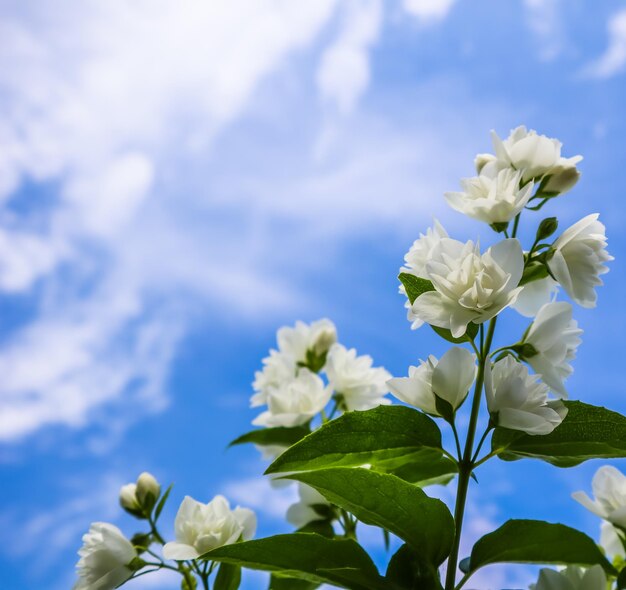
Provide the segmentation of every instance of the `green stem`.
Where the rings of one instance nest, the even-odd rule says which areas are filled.
[[[461,462],[462,456],[462,454],[460,442],[457,429],[454,420],[449,423],[453,432],[457,451],[457,460]]]
[[[163,545],[165,544],[165,541],[158,531],[156,527],[156,523],[155,522],[152,518],[152,516],[149,516],[148,519],[149,524],[151,528],[151,533],[160,544]]]
[[[489,425],[484,432],[477,446],[473,456],[471,460],[472,465],[476,466],[475,465],[476,460],[483,445],[487,436],[491,430],[492,429],[491,425]]]
[[[515,238],[517,234],[521,213],[520,213],[515,217],[511,236],[510,237]]]
[[[445,590],[454,590],[464,514],[470,478],[473,469],[472,460],[474,443],[484,380],[485,366],[488,361],[490,349],[495,329],[497,316],[490,321],[486,339],[481,338],[481,353],[472,403],[471,413],[463,456],[459,464],[459,475],[454,517],[456,528],[451,552],[448,562],[446,574]],[[484,334],[481,326],[481,336]]]

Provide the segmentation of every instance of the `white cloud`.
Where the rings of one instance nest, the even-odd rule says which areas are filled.
[[[343,20],[338,37],[322,54],[317,74],[317,82],[322,98],[334,101],[343,113],[351,111],[357,100],[366,89],[370,80],[369,47],[378,39],[382,18],[382,6],[380,0],[351,0],[343,4]]]
[[[182,10],[177,2],[60,3],[15,6],[0,20],[0,104],[7,115],[0,124],[0,293],[28,297],[34,312],[9,330],[0,344],[0,441],[17,440],[55,423],[80,428],[95,419],[112,419],[102,408],[143,408],[132,415],[165,407],[167,375],[179,341],[196,321],[216,308],[228,310],[219,317],[240,324],[271,320],[271,314],[297,313],[309,303],[292,277],[320,266],[353,232],[366,232],[383,221],[406,226],[431,207],[425,197],[439,192],[464,143],[463,127],[446,116],[446,125],[414,121],[408,127],[355,109],[370,81],[368,52],[377,40],[383,18],[380,0],[306,0],[296,3],[273,0],[189,1]],[[356,114],[324,128],[326,112],[306,90],[317,72],[321,96]],[[455,146],[449,146],[442,130],[455,127]]]
[[[426,22],[437,22],[446,18],[457,0],[404,0],[403,6],[406,11],[420,20]]]
[[[544,61],[550,61],[558,57],[563,51],[566,41],[566,36],[563,23],[564,6],[562,0],[524,0],[528,25],[537,43],[539,58]]]
[[[590,77],[603,79],[608,78],[621,73],[626,69],[626,9],[622,9],[614,14],[609,20],[607,27],[608,29],[608,46],[604,54],[584,68],[583,73]]]

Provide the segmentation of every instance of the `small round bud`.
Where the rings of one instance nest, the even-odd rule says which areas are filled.
[[[138,500],[142,507],[152,508],[156,502],[160,494],[160,485],[154,476],[147,472],[142,472],[138,478],[136,488],[136,495]],[[149,507],[145,505],[149,503]]]
[[[538,228],[536,234],[537,241],[545,239],[553,234],[557,230],[558,226],[558,221],[556,217],[550,217],[541,221]]]
[[[133,483],[130,483],[123,486],[120,490],[119,497],[120,505],[125,509],[131,511],[136,511],[140,510],[140,506],[137,499],[136,490],[137,486]]]
[[[319,333],[318,337],[313,346],[313,350],[317,356],[321,356],[326,354],[330,348],[337,340],[337,335],[334,329],[329,328],[325,329]]]

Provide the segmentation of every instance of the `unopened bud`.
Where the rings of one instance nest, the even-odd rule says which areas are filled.
[[[541,221],[537,230],[536,235],[537,241],[542,240],[552,235],[557,230],[558,226],[558,221],[556,217],[550,217]]]
[[[570,190],[578,181],[581,175],[578,169],[574,166],[558,166],[552,170],[546,182],[542,187],[542,192],[548,194],[561,194]]]
[[[120,504],[124,509],[132,511],[136,511],[140,510],[140,506],[138,502],[136,494],[136,490],[137,486],[133,482],[125,485],[120,489],[119,498]]]
[[[147,472],[142,472],[138,478],[136,488],[136,495],[138,500],[142,507],[152,508],[156,502],[160,494],[160,485],[154,476]],[[147,507],[146,504],[150,504]]]

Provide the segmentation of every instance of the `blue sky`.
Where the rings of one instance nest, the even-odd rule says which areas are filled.
[[[625,412],[621,350],[626,211],[622,205],[626,123],[626,3],[612,1],[552,0],[371,0],[225,1],[86,3],[63,1],[28,3],[6,0],[0,4],[0,468],[0,584],[13,590],[70,588],[81,535],[92,520],[111,520],[131,535],[135,523],[117,507],[117,489],[145,469],[176,485],[164,522],[171,522],[184,493],[206,501],[218,492],[259,511],[261,534],[289,530],[282,516],[292,492],[272,494],[260,477],[263,466],[253,448],[224,449],[231,439],[250,428],[249,386],[280,325],[328,316],[338,325],[340,339],[400,376],[419,358],[445,350],[426,329],[411,333],[397,289],[396,273],[410,244],[436,215],[457,239],[490,238],[485,229],[447,208],[442,195],[471,173],[474,154],[490,150],[489,129],[504,134],[521,123],[563,140],[565,156],[584,154],[583,177],[576,189],[551,205],[564,227],[593,211],[606,223],[613,262],[595,310],[575,310],[585,334],[569,387],[571,397]],[[568,497],[574,490],[587,489],[598,462],[560,471],[535,462],[507,464],[488,463],[471,495],[467,543],[512,516],[559,520],[597,535],[598,521]],[[484,573],[475,586],[488,589],[528,583],[528,570],[514,567]],[[168,588],[168,581],[146,578],[132,587]],[[510,329],[521,330],[525,324],[511,312]]]

